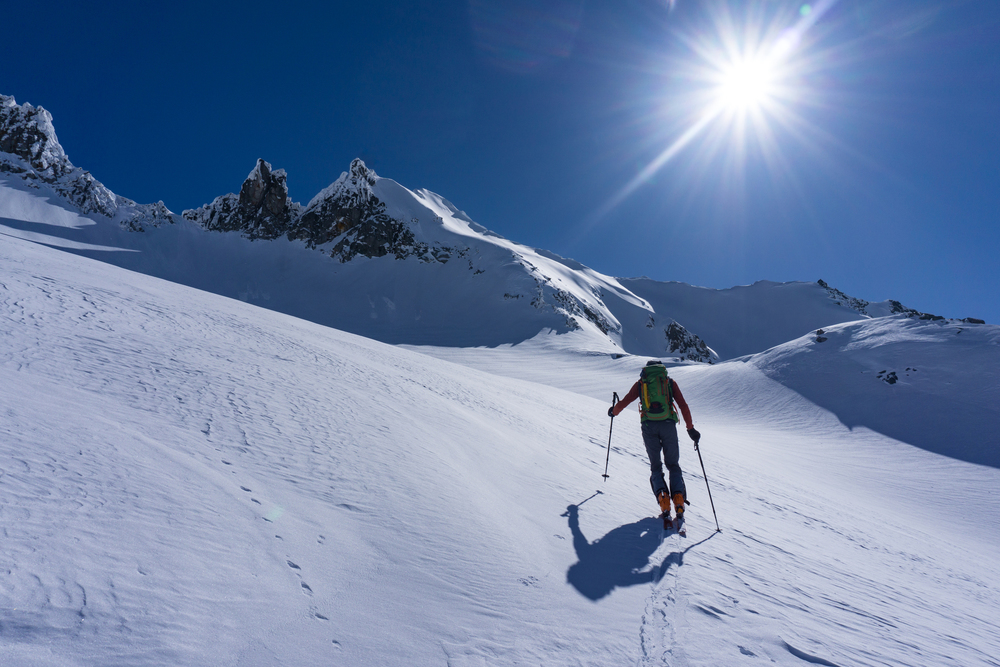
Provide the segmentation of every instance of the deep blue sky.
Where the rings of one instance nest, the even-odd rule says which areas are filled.
[[[406,0],[357,2],[129,3],[4,3],[0,92],[48,109],[69,157],[116,192],[141,202],[161,200],[178,213],[238,189],[259,156],[288,172],[291,198],[304,204],[359,156],[378,172],[413,189],[425,187],[446,196],[482,224],[514,240],[572,257],[604,273],[727,287],[761,280],[824,280],[852,295],[871,300],[894,298],[917,309],[953,317],[974,316],[1000,324],[1000,1],[973,0],[821,0],[812,6],[779,0],[724,3],[702,0],[665,0]],[[772,30],[805,26],[801,41],[786,58],[789,74],[784,81],[793,98],[743,137],[711,125],[618,205],[607,205],[695,121],[699,45],[710,52],[728,38],[745,41],[753,25]],[[803,23],[810,9],[827,8],[810,26]]]

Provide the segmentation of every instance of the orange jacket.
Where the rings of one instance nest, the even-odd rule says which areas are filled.
[[[669,378],[671,385],[671,395],[674,401],[679,408],[688,429],[694,429],[690,410],[677,384],[673,378]],[[628,405],[639,397],[640,391],[639,382],[637,381],[626,395],[620,399],[613,409],[613,414],[616,416],[622,412]]]

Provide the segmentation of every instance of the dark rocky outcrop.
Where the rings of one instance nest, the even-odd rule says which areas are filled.
[[[184,211],[185,218],[213,231],[237,231],[251,239],[274,239],[284,236],[291,240],[302,240],[309,248],[319,248],[341,262],[348,262],[359,256],[373,258],[391,255],[399,259],[415,256],[426,262],[447,262],[450,258],[465,256],[468,249],[431,245],[417,241],[413,228],[417,220],[407,221],[390,216],[373,190],[379,177],[359,159],[355,159],[339,179],[319,193],[305,208],[288,198],[285,170],[272,170],[270,164],[259,158],[257,165],[244,182],[239,194],[227,194],[198,209]]]
[[[921,312],[905,306],[898,301],[894,300],[889,300],[892,314],[901,314],[911,318],[915,318],[923,320],[940,321],[946,319],[942,316],[940,316]]]
[[[428,261],[445,261],[449,258],[437,253],[431,253],[428,245],[417,242],[410,224],[386,214],[386,206],[372,191],[378,178],[374,171],[367,168],[362,160],[356,158],[345,173],[335,182],[316,196],[305,209],[288,237],[306,240],[307,245],[316,246],[337,240],[329,253],[344,263],[359,255],[371,258],[392,255],[400,259],[412,256],[418,256]]]
[[[829,286],[824,280],[820,279],[816,283],[825,289],[837,305],[843,305],[863,315],[873,315],[869,310],[869,306],[873,305],[871,302],[849,296],[840,290]],[[947,319],[941,316],[921,312],[905,306],[901,302],[894,300],[888,300],[890,314],[897,315],[903,315],[910,318],[915,318],[923,320],[938,321]]]
[[[243,183],[239,195],[229,194],[216,198],[213,202],[198,209],[184,211],[183,216],[209,230],[226,232],[239,231],[249,238],[270,240],[278,238],[288,233],[301,210],[300,205],[292,202],[288,196],[285,170],[272,170],[271,165],[259,158],[257,164]]]
[[[705,343],[701,338],[690,332],[674,320],[664,330],[667,342],[666,353],[688,360],[706,363],[712,363],[719,358]]]
[[[836,304],[845,306],[863,315],[868,315],[866,308],[872,303],[865,300],[852,297],[839,290],[828,285],[824,280],[820,279],[816,283],[825,289]]]
[[[126,228],[140,232],[146,227],[173,222],[173,217],[162,201],[155,204],[140,205],[131,200],[113,193],[88,172],[76,167],[71,163],[56,137],[51,114],[43,108],[26,104],[18,105],[13,97],[0,95],[0,171],[17,176],[29,187],[36,188],[45,185],[79,209],[82,214],[97,214],[116,219]]]
[[[305,239],[313,245],[319,245],[330,241],[344,233],[359,226],[363,221],[381,230],[372,235],[376,237],[386,236],[394,221],[385,214],[385,205],[376,198],[372,190],[376,182],[376,174],[359,159],[355,159],[341,178],[316,196],[306,208],[296,226],[293,237]],[[373,247],[378,244],[373,237],[372,243],[361,243]]]

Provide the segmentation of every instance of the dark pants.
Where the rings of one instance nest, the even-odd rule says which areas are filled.
[[[676,422],[671,420],[655,421],[649,420],[642,423],[641,430],[643,439],[650,462],[651,472],[650,482],[654,496],[658,496],[661,490],[667,490],[669,496],[680,492],[686,499],[686,491],[679,462],[679,447]],[[669,488],[664,477],[663,467],[665,463],[669,476]]]

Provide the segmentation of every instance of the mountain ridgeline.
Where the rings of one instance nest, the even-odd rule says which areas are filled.
[[[874,303],[850,297],[822,282],[766,282],[720,290],[641,278],[614,278],[545,250],[526,247],[487,230],[441,196],[426,190],[412,190],[378,175],[357,158],[339,178],[304,206],[289,199],[286,172],[259,159],[236,193],[224,194],[205,206],[175,215],[162,203],[142,205],[114,194],[88,172],[74,166],[59,143],[48,111],[0,95],[0,215],[6,227],[73,252],[390,343],[465,347],[515,344],[542,335],[570,335],[574,347],[610,354],[627,353],[705,363],[756,353],[832,324],[889,315],[936,319],[893,301]],[[44,216],[29,219],[17,212],[52,205],[81,216],[79,225],[47,224]]]
[[[0,94],[0,174],[16,177],[27,187],[37,189],[44,184],[82,214],[96,214],[112,219],[132,231],[139,231],[149,226],[157,226],[172,221],[172,215],[162,201],[155,204],[142,205],[113,193],[88,172],[73,165],[58,140],[48,110],[28,104],[18,105],[13,97]]]
[[[198,209],[184,211],[183,217],[209,230],[239,233],[251,240],[274,240],[282,237],[301,241],[310,249],[328,246],[328,254],[342,262],[348,262],[358,256],[374,258],[390,255],[398,260],[416,256],[425,262],[446,261],[455,252],[454,248],[432,247],[416,240],[412,226],[417,220],[397,219],[387,213],[385,204],[374,193],[373,189],[379,179],[360,159],[353,160],[348,171],[304,207],[288,198],[286,171],[282,169],[275,170],[261,158],[245,180],[238,195],[231,192]]]

